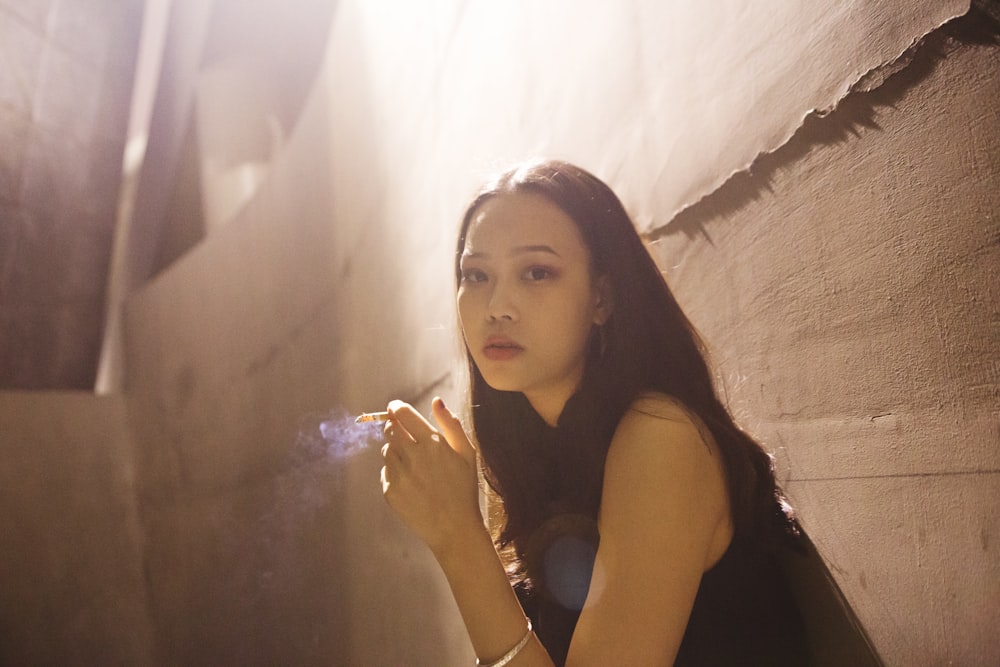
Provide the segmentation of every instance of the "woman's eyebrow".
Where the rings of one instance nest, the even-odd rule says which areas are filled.
[[[528,245],[524,246],[519,246],[514,248],[511,253],[512,255],[536,252],[543,252],[555,255],[555,256],[560,257],[559,253],[554,250],[551,246],[545,245]]]
[[[559,253],[549,245],[527,245],[514,247],[509,254],[511,256],[536,252],[542,252],[551,254],[557,257],[562,257]],[[491,257],[490,253],[480,252],[472,252],[464,251],[461,256],[461,259],[487,259]]]

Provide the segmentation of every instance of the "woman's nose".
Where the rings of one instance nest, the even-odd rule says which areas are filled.
[[[515,322],[518,318],[518,311],[512,291],[503,284],[498,282],[495,285],[490,295],[487,313],[489,321],[507,320]]]

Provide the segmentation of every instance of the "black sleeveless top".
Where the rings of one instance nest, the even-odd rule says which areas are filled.
[[[517,435],[537,455],[536,474],[541,493],[538,501],[545,509],[542,522],[529,530],[527,540],[516,544],[525,579],[514,587],[538,637],[557,667],[564,665],[570,641],[589,588],[599,537],[596,521],[600,499],[600,480],[589,484],[579,482],[581,452],[577,445],[587,431],[601,432],[601,437],[609,442],[617,422],[601,422],[597,417],[608,412],[598,409],[597,400],[577,393],[567,402],[557,428],[546,425],[537,415]],[[717,564],[703,575],[674,666],[802,667],[808,663],[803,620],[776,557],[749,541],[735,538]],[[597,495],[579,497],[578,489],[597,488]]]
[[[803,621],[784,576],[774,557],[749,544],[734,540],[720,561],[703,576],[674,666],[736,666],[798,667],[809,664]],[[597,544],[596,526],[591,519],[578,515],[564,515],[551,520],[533,536],[527,557],[529,570],[534,572],[530,587],[517,587],[518,595],[538,637],[557,666],[564,664],[572,635],[588,590]]]

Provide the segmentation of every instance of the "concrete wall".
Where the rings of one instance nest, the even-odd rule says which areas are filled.
[[[142,6],[140,1],[0,0],[0,389],[92,389],[102,337],[106,285]]]
[[[421,397],[447,378],[453,337],[450,291],[451,234],[465,196],[495,158],[561,146],[584,161],[591,148],[541,140],[530,131],[510,152],[484,147],[513,134],[508,125],[470,145],[466,100],[454,112],[419,94],[454,57],[433,46],[388,70],[357,6],[346,6],[335,24],[327,66],[299,126],[256,199],[233,221],[135,296],[128,305],[129,379],[151,551],[151,586],[162,659],[206,664],[228,656],[306,656],[352,664],[458,664],[471,659],[455,610],[436,568],[387,513],[377,493],[378,458],[368,451],[345,461],[290,468],[285,458],[303,450],[295,436],[303,415],[368,408],[394,395]],[[995,92],[996,46],[969,45],[946,50],[939,39],[879,97],[850,96],[838,114],[811,121],[780,153],[759,162],[768,178],[725,187],[654,233],[656,251],[679,294],[715,349],[742,420],[776,450],[791,492],[812,534],[889,664],[991,663],[990,631],[997,618],[994,534],[996,416],[995,271],[991,154],[999,135],[987,101]],[[662,196],[645,203],[633,192],[629,202],[640,220],[662,220]],[[452,172],[443,171],[466,145],[474,155]],[[630,168],[608,177],[626,191]],[[386,105],[395,99],[411,101],[406,114]],[[964,569],[949,567],[959,549]],[[248,625],[270,629],[251,636]],[[940,441],[964,443],[945,450]]]
[[[338,123],[338,114],[370,115],[363,98],[337,109],[321,86],[249,207],[131,298],[126,309],[127,390],[138,449],[139,486],[149,546],[150,599],[156,626],[157,659],[167,664],[271,663],[320,664],[454,664],[474,661],[448,595],[425,550],[404,533],[379,496],[377,447],[343,459],[336,448],[316,441],[319,422],[384,405],[393,396],[428,399],[427,390],[444,391],[452,346],[448,270],[433,289],[448,320],[414,319],[405,300],[390,287],[408,280],[416,262],[403,243],[383,244],[381,240],[413,234],[408,220],[387,210],[393,201],[374,166],[358,158],[335,165],[332,157],[348,154],[342,145],[362,140],[357,123]]]
[[[143,557],[145,540],[136,503],[132,442],[127,427],[125,400],[121,397],[97,397],[83,393],[0,392],[0,436],[3,446],[0,470],[0,542],[0,665],[152,664],[151,643],[152,634]]]
[[[130,297],[124,309],[126,396],[76,403],[51,396],[0,395],[4,449],[23,453],[3,463],[3,507],[14,507],[24,533],[75,507],[73,494],[36,517],[44,483],[60,474],[103,502],[78,508],[83,524],[120,536],[116,556],[57,523],[63,543],[32,543],[1,562],[13,601],[32,597],[15,578],[43,555],[124,587],[123,598],[141,612],[86,616],[122,662],[195,665],[238,664],[430,665],[471,664],[473,656],[448,590],[426,550],[404,531],[379,498],[377,452],[319,438],[321,422],[336,430],[343,415],[377,407],[396,395],[422,404],[436,392],[457,403],[451,271],[452,238],[464,200],[485,173],[502,161],[541,151],[575,159],[611,181],[645,228],[674,288],[712,345],[741,421],[773,447],[807,527],[890,665],[996,664],[998,656],[990,631],[998,621],[996,556],[997,342],[996,112],[997,46],[985,38],[951,46],[940,36],[874,97],[848,96],[838,113],[808,121],[788,144],[694,206],[670,181],[685,174],[671,143],[677,126],[651,125],[672,100],[650,81],[669,69],[649,36],[657,2],[602,22],[508,5],[492,14],[487,3],[436,3],[433,12],[378,14],[378,3],[345,2],[338,10],[323,70],[298,122],[248,206]],[[886,50],[840,71],[829,93],[938,23],[919,3],[899,3],[909,18],[893,28],[883,12],[838,24],[870,27]],[[567,37],[547,42],[546,20],[577,36],[606,28],[640,54],[596,71],[604,41],[575,70],[564,57]],[[74,646],[71,619],[32,624],[1,603],[9,656],[23,656],[56,636],[55,651]],[[102,462],[103,476],[74,476],[60,457],[63,435],[53,425],[84,421],[89,443],[113,433],[98,450],[77,447],[72,455]],[[42,569],[34,604],[79,611],[82,583],[64,584],[58,570]],[[704,187],[742,168],[740,152],[703,155]],[[787,108],[779,127],[797,127],[807,109]],[[526,39],[513,59],[496,50],[514,35]],[[785,141],[749,122],[741,131]],[[645,113],[629,114],[631,94],[640,97]]]
[[[1000,94],[1000,49],[994,39],[981,43],[973,22],[934,35],[907,68],[873,92],[849,97],[834,114],[807,124],[788,145],[756,164],[752,177],[737,179],[673,221],[653,247],[685,307],[711,343],[732,403],[746,426],[776,451],[780,473],[805,525],[886,661],[894,665],[988,665],[1000,662],[995,630],[1000,622],[1000,564],[995,537],[1000,529],[996,508],[1000,499],[1000,191],[1000,116],[994,102]]]
[[[148,534],[153,613],[157,624],[159,657],[168,664],[218,664],[225,661],[347,664],[393,664],[408,657],[427,664],[448,664],[450,646],[441,640],[444,626],[432,620],[444,597],[425,554],[390,517],[378,491],[378,448],[346,458],[315,440],[320,422],[383,405],[393,395],[420,398],[419,368],[408,363],[407,331],[393,314],[391,299],[381,298],[388,281],[405,279],[401,263],[386,253],[368,262],[342,234],[391,235],[391,225],[372,216],[366,228],[329,224],[337,215],[327,152],[313,150],[317,139],[325,143],[330,109],[319,103],[302,120],[302,131],[244,215],[208,239],[132,299],[127,308],[128,390],[139,453],[141,498]],[[442,354],[420,360],[441,375]],[[419,610],[418,617],[399,613],[400,607]]]

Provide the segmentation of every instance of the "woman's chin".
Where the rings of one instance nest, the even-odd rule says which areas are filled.
[[[480,367],[480,374],[487,385],[493,390],[507,392],[518,392],[523,390],[523,383],[518,381],[517,379],[501,373],[484,373]]]
[[[521,392],[521,386],[517,383],[506,381],[508,382],[500,381],[492,381],[488,378],[484,377],[486,384],[493,390],[505,392]]]

